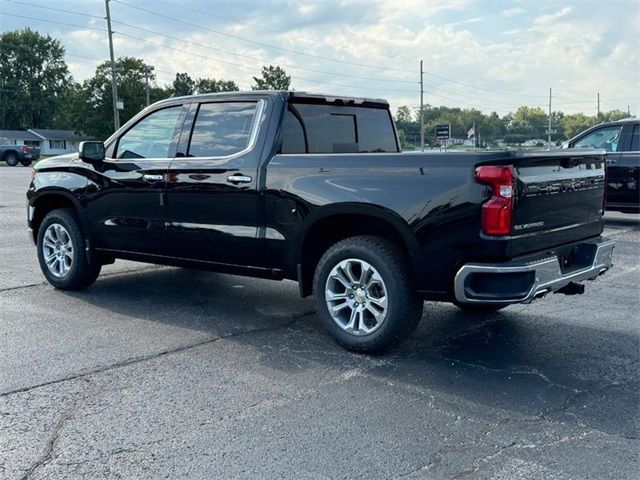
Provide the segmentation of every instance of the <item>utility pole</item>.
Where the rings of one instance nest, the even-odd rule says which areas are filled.
[[[420,131],[421,151],[424,151],[424,95],[423,72],[423,60],[420,60]]]
[[[548,148],[551,149],[551,136],[552,130],[551,132],[552,124],[552,90],[550,87],[549,92],[549,104],[548,125]]]
[[[600,95],[598,91],[597,96],[597,117],[599,120],[600,114]]]
[[[628,104],[627,109],[627,113],[629,117],[631,116],[630,111],[630,107]]]
[[[146,102],[146,106],[150,106],[149,78],[150,74],[154,69],[154,66],[147,66],[145,69],[145,88]]]
[[[117,104],[118,100],[116,78],[116,72],[112,36],[113,34],[111,26],[111,19],[109,5],[109,0],[105,0],[106,19],[107,21],[110,56],[111,65],[112,87],[113,104],[114,126],[114,131],[119,129],[120,125],[119,113]]]

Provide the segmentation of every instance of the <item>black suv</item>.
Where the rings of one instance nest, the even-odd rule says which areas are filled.
[[[564,148],[599,148],[607,151],[607,176],[606,209],[630,213],[640,213],[640,119],[634,118],[599,124],[584,131],[567,142]]]

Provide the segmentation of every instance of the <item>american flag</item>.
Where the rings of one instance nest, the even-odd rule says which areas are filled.
[[[475,133],[475,127],[472,127],[467,133],[467,137],[468,139],[474,137]]]

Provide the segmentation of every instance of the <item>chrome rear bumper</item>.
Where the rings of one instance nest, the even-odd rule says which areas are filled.
[[[612,267],[612,253],[615,245],[615,241],[600,238],[578,244],[574,248],[579,249],[580,260],[576,266],[563,269],[558,254],[552,252],[516,259],[510,262],[493,264],[475,263],[465,264],[457,273],[454,280],[454,292],[457,301],[461,303],[484,303],[497,304],[528,303],[569,285],[587,280],[594,280]]]

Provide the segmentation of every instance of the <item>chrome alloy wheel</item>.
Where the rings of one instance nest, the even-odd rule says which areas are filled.
[[[329,312],[338,326],[349,334],[360,336],[368,335],[379,329],[385,320],[388,309],[387,290],[382,277],[374,267],[365,261],[359,259],[351,258],[342,261],[332,268],[327,279],[325,287],[325,298]]]
[[[73,246],[71,238],[65,227],[57,223],[52,223],[46,230],[42,242],[42,252],[45,263],[50,273],[58,278],[65,277],[69,272],[71,268],[73,260]]]

